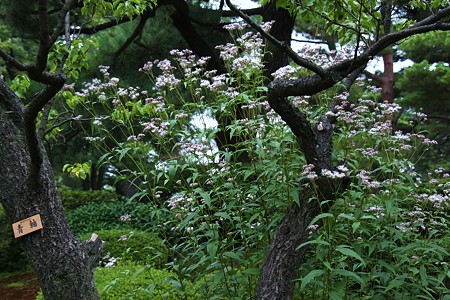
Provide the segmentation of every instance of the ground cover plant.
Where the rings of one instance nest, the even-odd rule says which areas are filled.
[[[204,68],[208,58],[197,58],[188,50],[171,51],[172,60],[148,62],[140,71],[148,75],[153,90],[120,86],[120,80],[109,73],[106,66],[99,67],[103,77],[84,84],[83,90],[65,95],[71,104],[82,108],[84,118],[92,118],[88,139],[104,152],[103,163],[118,165],[132,175],[139,188],[130,201],[145,200],[160,219],[160,233],[170,248],[169,269],[174,272],[179,283],[208,279],[204,286],[215,289],[210,298],[253,299],[261,263],[275,231],[291,203],[300,205],[299,194],[307,187],[312,187],[313,192],[307,201],[318,201],[323,191],[313,187],[320,178],[337,183],[335,192],[338,196],[332,206],[326,198],[320,204],[321,211],[309,222],[306,241],[294,247],[298,249],[308,248],[306,263],[300,268],[295,295],[300,299],[314,299],[383,298],[394,295],[398,298],[420,297],[426,299],[442,298],[448,295],[448,238],[445,233],[448,223],[446,215],[450,182],[448,173],[441,168],[426,174],[418,174],[414,167],[420,153],[436,143],[422,133],[394,131],[393,122],[402,109],[397,105],[381,101],[378,89],[372,86],[363,78],[356,78],[353,90],[341,86],[314,96],[292,97],[288,101],[321,130],[324,117],[333,122],[334,131],[332,160],[337,167],[333,170],[323,169],[318,174],[314,165],[308,163],[298,147],[296,137],[267,103],[265,81],[261,64],[264,54],[264,45],[260,35],[247,31],[242,24],[234,24],[227,28],[235,34],[235,43],[219,47],[222,57],[227,63],[229,73],[217,74]],[[238,109],[241,116],[226,127],[230,139],[239,141],[220,151],[214,141],[217,132],[223,129],[213,120],[225,116],[236,116]],[[320,64],[339,61],[354,53],[343,50],[333,53],[332,59],[306,47],[302,52]],[[288,65],[272,75],[279,79],[302,77],[306,70]],[[110,135],[111,129],[121,132],[122,139]],[[339,185],[348,187],[339,193]],[[245,155],[249,160],[239,161]]]

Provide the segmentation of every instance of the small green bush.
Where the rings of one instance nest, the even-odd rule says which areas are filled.
[[[106,203],[117,202],[118,198],[116,194],[110,191],[102,190],[93,190],[87,191],[73,190],[65,188],[60,188],[59,191],[62,201],[64,208],[68,211],[73,210],[84,205],[92,203]]]
[[[118,230],[103,230],[95,233],[99,235],[99,238],[105,242],[103,252],[105,255],[109,253],[109,257],[119,258],[122,261],[130,261],[142,265],[151,265],[162,269],[168,260],[168,250],[161,239],[154,234],[142,231]],[[90,234],[86,234],[81,237],[82,240],[86,240],[90,238]]]
[[[71,229],[76,236],[81,236],[82,234],[96,232],[100,230],[121,229],[131,229],[129,228],[143,229],[150,231],[156,224],[152,217],[151,211],[152,209],[148,205],[140,203],[131,203],[127,204],[118,202],[114,202],[110,203],[91,203],[80,207],[72,211],[67,212],[68,219]],[[123,215],[130,215],[130,220],[125,222],[120,219]]]

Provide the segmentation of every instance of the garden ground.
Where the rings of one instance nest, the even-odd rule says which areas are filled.
[[[35,300],[39,287],[37,279],[33,273],[22,273],[20,274],[16,274],[6,277],[0,278],[0,291],[1,299],[6,300]]]

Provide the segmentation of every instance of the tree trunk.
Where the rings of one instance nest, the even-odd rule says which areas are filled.
[[[288,208],[287,212],[280,225],[269,248],[260,272],[255,299],[260,300],[288,300],[292,299],[296,280],[298,275],[298,271],[305,257],[307,251],[309,247],[305,246],[297,249],[300,245],[308,241],[313,232],[307,228],[315,217],[322,213],[328,212],[334,201],[348,186],[349,182],[348,177],[342,180],[330,179],[325,177],[321,177],[314,183],[304,184],[304,188],[299,195],[299,204],[294,203]],[[320,204],[323,200],[327,200],[327,204]],[[315,225],[321,225],[320,219]]]
[[[98,263],[103,245],[101,241],[93,237],[90,241],[82,242],[71,233],[59,195],[54,181],[52,169],[42,144],[39,145],[42,153],[42,161],[37,178],[29,178],[31,160],[26,141],[23,119],[24,109],[19,99],[13,99],[13,93],[0,93],[0,192],[0,200],[5,210],[6,215],[11,224],[37,214],[41,217],[43,229],[18,237],[36,274],[45,299],[56,300],[65,299],[99,299],[93,276],[93,271]]]
[[[290,14],[288,10],[281,8],[277,8],[276,1],[271,1],[263,7],[263,22],[275,21],[269,33],[278,40],[283,42],[287,45],[291,46],[291,37],[294,26],[294,17]],[[285,51],[269,43],[268,47],[268,51],[265,58],[265,75],[268,77],[278,69],[289,64],[289,58]]]
[[[394,101],[394,77],[393,62],[393,58],[392,49],[389,49],[382,55],[384,67],[384,72],[382,77],[380,77],[382,92],[382,100],[387,102],[389,103],[393,103]]]
[[[306,246],[296,250],[297,247],[308,240],[309,234],[307,228],[309,224],[320,212],[320,205],[314,200],[308,202],[312,194],[312,190],[306,189],[299,198],[300,206],[294,203],[290,206],[278,229],[276,234],[268,250],[260,275],[255,299],[261,300],[265,299],[270,300],[287,300],[292,299],[293,291],[295,285],[294,281],[297,277],[298,270],[305,256],[308,247]]]

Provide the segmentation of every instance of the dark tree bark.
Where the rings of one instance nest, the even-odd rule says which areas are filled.
[[[263,6],[263,22],[275,21],[269,33],[278,40],[287,45],[291,46],[291,37],[294,26],[294,22],[295,18],[285,9],[276,7],[276,1],[274,0]],[[284,50],[270,44],[268,54],[265,58],[265,72],[267,77],[270,77],[270,75],[281,67],[286,66],[290,61],[289,57]]]
[[[52,170],[41,144],[39,144],[42,156],[42,161],[36,178],[30,181],[31,169],[31,159],[26,139],[23,120],[24,110],[19,99],[12,93],[6,93],[3,89],[0,94],[0,191],[0,201],[4,207],[8,220],[13,223],[36,214],[40,214],[44,228],[19,238],[29,261],[37,276],[44,295],[46,299],[99,299],[93,276],[93,271],[99,261],[102,247],[102,243],[99,239],[88,242],[81,242],[71,233],[54,180]]]
[[[45,299],[55,300],[64,299],[100,299],[94,280],[93,272],[99,261],[103,245],[102,241],[93,236],[90,241],[83,242],[76,238],[70,230],[56,186],[51,166],[41,140],[41,136],[37,134],[36,121],[38,114],[63,86],[66,78],[61,74],[62,64],[55,73],[46,72],[49,50],[63,30],[66,15],[73,7],[76,1],[67,0],[60,13],[60,19],[52,35],[48,24],[47,1],[40,0],[38,4],[39,26],[39,48],[34,65],[20,63],[0,48],[0,57],[10,66],[27,73],[31,79],[44,85],[43,89],[34,95],[26,107],[10,88],[0,78],[0,201],[10,222],[14,223],[37,214],[41,217],[43,229],[18,237],[36,274]]]

